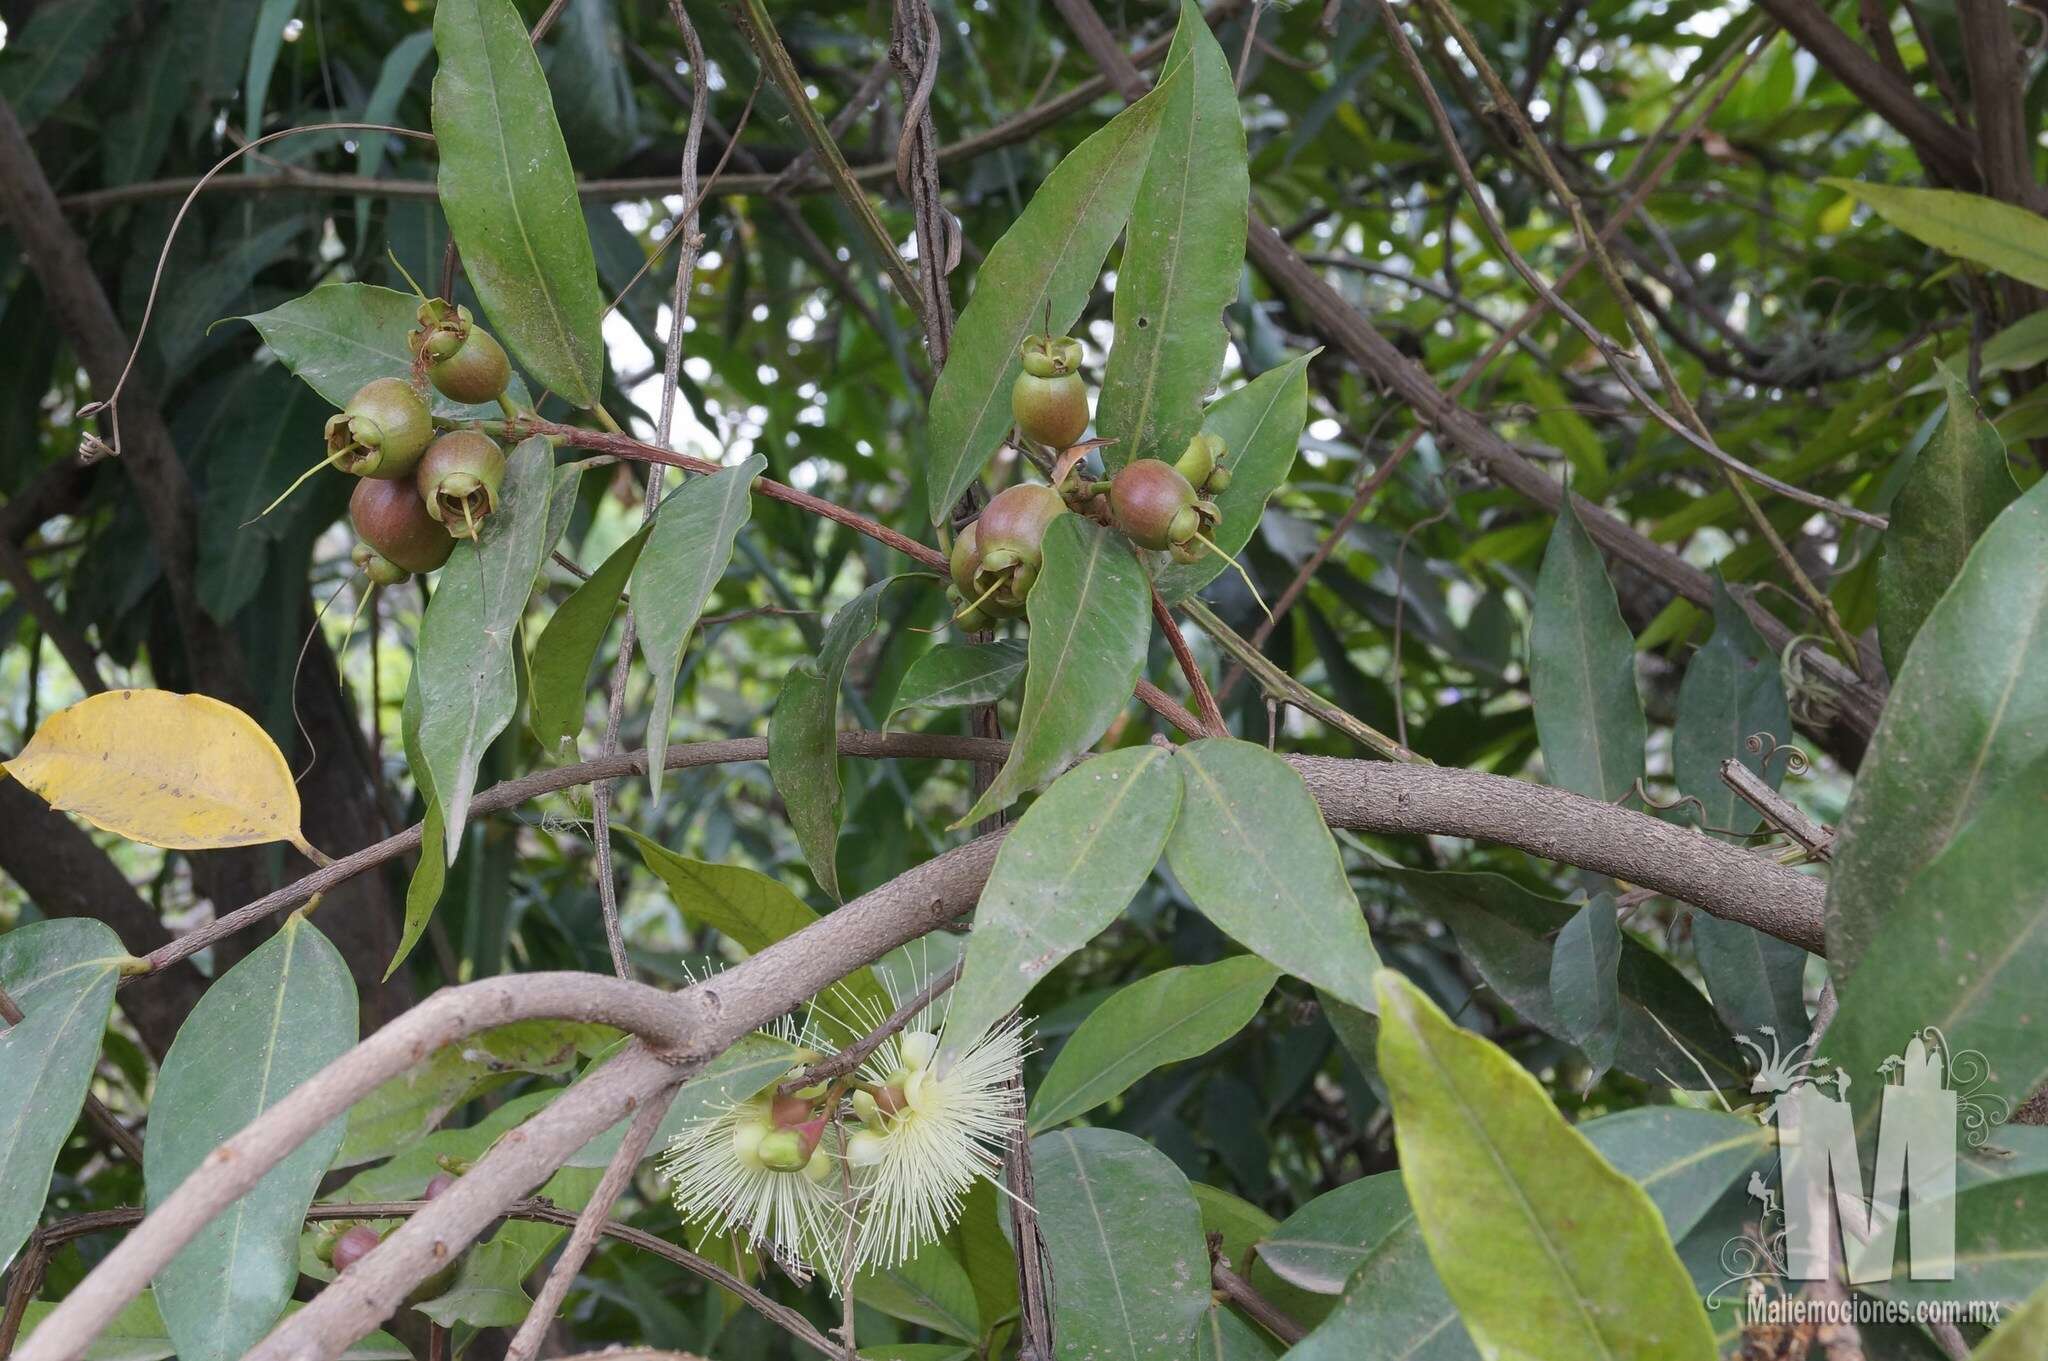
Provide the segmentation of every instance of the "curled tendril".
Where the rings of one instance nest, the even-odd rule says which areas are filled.
[[[1759,765],[1767,768],[1770,761],[1780,754],[1785,755],[1787,775],[1804,776],[1811,768],[1811,760],[1801,748],[1791,744],[1781,744],[1770,732],[1760,732],[1747,736],[1744,744],[1747,750],[1759,757]]]
[[[1613,806],[1625,806],[1630,798],[1637,798],[1649,809],[1660,812],[1666,812],[1690,806],[1695,815],[1699,830],[1744,839],[1767,839],[1778,834],[1774,829],[1767,828],[1746,832],[1711,824],[1708,820],[1706,806],[1697,796],[1683,795],[1669,802],[1658,802],[1645,788],[1643,777],[1637,776],[1630,791],[1614,801]]]
[[[1811,634],[1799,634],[1789,639],[1781,653],[1780,663],[1789,701],[1796,716],[1811,722],[1822,723],[1831,720],[1840,707],[1841,692],[1808,664],[1802,646],[1808,642],[1820,646],[1823,640]]]

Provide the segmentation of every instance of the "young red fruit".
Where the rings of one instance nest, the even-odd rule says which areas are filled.
[[[437,1198],[455,1184],[456,1177],[446,1171],[437,1174],[427,1183],[421,1199],[431,1201]]]
[[[1020,432],[1028,439],[1062,450],[1076,443],[1086,430],[1090,418],[1087,389],[1078,372],[1082,357],[1082,345],[1069,336],[1047,337],[1027,336],[1020,350],[1024,369],[1013,385],[1012,402],[1013,418]]]
[[[424,401],[402,378],[379,378],[358,389],[342,412],[326,421],[325,434],[329,460],[336,467],[355,476],[395,480],[411,475],[433,435],[432,416]]]
[[[973,567],[969,580],[961,582],[956,569],[955,584],[973,608],[995,619],[1020,616],[1042,564],[1042,542],[1047,526],[1069,508],[1050,486],[1029,483],[1012,486],[995,496],[971,528],[974,538],[969,554]]]
[[[1156,459],[1138,459],[1125,466],[1112,480],[1109,494],[1111,510],[1116,527],[1133,541],[1148,549],[1163,550],[1188,542],[1204,528],[1203,515],[1197,508],[1199,498],[1189,480],[1176,468]]]
[[[416,472],[416,487],[428,515],[440,523],[451,536],[473,538],[484,519],[497,509],[498,495],[505,468],[505,458],[499,446],[487,436],[475,430],[462,429],[449,432],[433,442],[420,461]]]
[[[359,1224],[349,1229],[336,1240],[332,1254],[332,1265],[338,1273],[344,1272],[376,1248],[381,1243],[381,1237],[376,1229],[366,1224]]]
[[[411,572],[427,573],[444,565],[453,549],[453,540],[431,517],[412,483],[365,478],[357,483],[350,500],[350,519],[363,548],[368,549],[398,571],[398,579]],[[358,560],[358,564],[370,571],[372,580],[379,580],[373,566]]]

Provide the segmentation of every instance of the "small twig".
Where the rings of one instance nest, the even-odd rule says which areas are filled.
[[[569,1290],[608,1223],[612,1208],[630,1182],[663,1118],[667,1103],[656,1101],[641,1105],[591,1198],[579,1214],[570,1237],[506,1351],[506,1361],[533,1361]]]
[[[1719,776],[1732,792],[1755,810],[1766,822],[1801,846],[1816,860],[1831,860],[1834,834],[1772,788],[1754,771],[1738,759],[1733,757],[1723,760]]]
[[[86,694],[99,694],[107,689],[98,669],[97,655],[85,638],[53,604],[36,579],[24,557],[10,537],[0,534],[0,577],[4,577],[13,589],[17,598],[57,649]]]
[[[1230,1268],[1222,1254],[1222,1235],[1219,1231],[1207,1234],[1211,1263],[1212,1286],[1243,1312],[1287,1346],[1291,1347],[1307,1335],[1307,1329],[1263,1297],[1250,1283]]]
[[[957,981],[964,967],[964,957],[946,970],[932,978],[922,990],[901,1004],[873,1030],[856,1043],[822,1060],[783,1082],[780,1090],[787,1094],[853,1073],[886,1040],[897,1033]]]
[[[33,1231],[14,1263],[5,1302],[4,1312],[0,1312],[0,1361],[5,1361],[11,1354],[28,1306],[41,1287],[48,1258],[43,1231]]]
[[[143,1148],[139,1139],[99,1099],[88,1092],[82,1106],[83,1113],[139,1170],[143,1164]],[[24,1020],[24,1014],[4,988],[0,988],[0,1018],[10,1027]]]
[[[1152,611],[1173,654],[1189,684],[1196,703],[1196,709],[1215,736],[1227,736],[1229,731],[1227,723],[1185,637],[1164,601],[1155,588],[1151,593]]]

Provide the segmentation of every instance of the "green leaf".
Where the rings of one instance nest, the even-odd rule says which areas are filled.
[[[797,665],[785,677],[768,728],[770,778],[783,801],[791,827],[819,886],[836,900],[841,898],[836,858],[842,811],[837,745],[840,688],[851,653],[877,628],[882,593],[902,577],[891,577],[872,585],[836,612],[827,626],[816,658]]]
[[[83,1354],[84,1361],[168,1361],[177,1351],[150,1289],[145,1289],[125,1306],[91,1342]],[[411,1352],[388,1333],[374,1330],[348,1346],[341,1354],[341,1361],[412,1361]],[[24,1342],[57,1304],[33,1300],[26,1307],[20,1341]],[[295,1302],[286,1306],[286,1316],[303,1306]]]
[[[1947,394],[1947,415],[1937,435],[1919,455],[1893,503],[1877,571],[1877,617],[1881,649],[1886,668],[1896,676],[1903,668],[1908,648],[1926,618],[1962,568],[1973,545],[2019,492],[2008,466],[2005,445],[1996,428],[1983,418],[1963,379],[1938,360],[1935,367]]]
[[[489,1029],[440,1049],[358,1101],[349,1111],[346,1132],[335,1166],[347,1166],[391,1155],[433,1130],[458,1104],[516,1074],[558,1075],[568,1072],[581,1052],[595,1051],[612,1032],[598,1026],[550,1020],[517,1022]]]
[[[1369,1183],[1399,1183],[1399,1173],[1388,1173],[1329,1192],[1306,1205],[1276,1231],[1273,1241],[1288,1240],[1283,1261],[1321,1284],[1354,1259],[1337,1308],[1292,1354],[1299,1361],[1465,1361],[1478,1356],[1434,1267],[1403,1187],[1397,1218],[1390,1211],[1391,1192],[1367,1193],[1352,1188]],[[1733,1115],[1676,1107],[1636,1109],[1591,1121],[1579,1129],[1601,1156],[1648,1192],[1672,1238],[1680,1238],[1702,1222],[1745,1171],[1771,1156],[1775,1136],[1769,1128]]]
[[[2048,752],[2048,687],[2038,682],[2048,671],[2048,480],[2005,509],[1975,546],[1956,580],[1927,618],[1899,673],[1840,822],[1828,899],[1827,941],[1830,967],[1838,981],[1850,976],[1889,916],[1907,903],[1911,880],[1946,848],[1983,802],[2011,777]]]
[[[913,707],[936,708],[965,707],[991,703],[1008,693],[1026,668],[1026,645],[1020,641],[1000,640],[984,644],[956,643],[940,644],[913,661],[898,686],[891,715]]]
[[[1203,1055],[1237,1034],[1257,1014],[1279,971],[1256,956],[1238,956],[1213,964],[1171,968],[1123,988],[1096,1008],[1061,1049],[1051,1069],[1032,1096],[1029,1124],[1034,1134],[1067,1122],[1111,1100],[1158,1067]]]
[[[1020,1297],[1017,1258],[1008,1238],[1010,1202],[995,1180],[984,1178],[976,1181],[964,1196],[960,1217],[943,1241],[967,1273],[973,1290],[984,1343],[1018,1309]]]
[[[331,405],[343,408],[358,389],[376,378],[411,379],[412,359],[405,337],[415,328],[418,300],[411,295],[364,283],[331,283],[261,313],[244,316],[287,367]],[[453,402],[428,385],[422,394],[437,415],[454,419],[487,419],[503,415],[497,404],[469,405]],[[512,374],[507,395],[521,407],[532,405],[522,377]]]
[[[1592,1069],[1583,1087],[1589,1091],[1613,1064],[1620,1028],[1620,1003],[1617,974],[1621,944],[1615,902],[1605,893],[1597,895],[1571,917],[1557,938],[1551,961],[1550,984],[1554,1009],[1566,1037],[1578,1048]]]
[[[264,561],[272,544],[330,522],[334,502],[326,495],[339,480],[301,491],[304,501],[288,502],[267,516],[263,510],[302,472],[321,448],[323,413],[314,394],[277,367],[246,368],[229,384],[220,407],[200,435],[205,443],[207,486],[201,509],[197,567],[200,602],[215,620],[228,623],[256,598],[264,583]]]
[[[1380,1063],[1393,1099],[1401,1173],[1432,1258],[1468,1329],[1482,1350],[1516,1350],[1536,1355],[1709,1361],[1717,1355],[1711,1328],[1653,1202],[1562,1119],[1539,1084],[1514,1060],[1481,1037],[1462,1031],[1399,973],[1384,969],[1376,976],[1382,1024]]]
[[[781,883],[746,867],[693,860],[670,851],[627,827],[617,829],[636,844],[648,869],[663,881],[677,907],[689,918],[717,930],[752,954],[818,921],[817,915]],[[863,967],[846,976],[835,989],[852,995],[856,1010],[873,1009],[870,1024],[860,1024],[861,1015],[835,1016],[834,997],[822,999],[817,1013],[820,1022],[841,1029],[845,1038],[858,1038],[894,1008],[871,968]]]
[[[1257,1242],[1258,1257],[1283,1280],[1298,1288],[1326,1296],[1343,1292],[1346,1281],[1385,1237],[1413,1220],[1407,1195],[1398,1170],[1366,1176],[1314,1198]]]
[[[2037,287],[2048,288],[2048,223],[2036,213],[1983,196],[1947,190],[1920,189],[1825,177],[1819,182],[1849,193],[1869,206],[1893,227],[1942,252],[1994,269]]]
[[[1218,378],[1227,342],[1221,313],[1237,296],[1244,257],[1249,191],[1243,119],[1230,63],[1192,0],[1181,0],[1179,21],[1164,71],[1171,84],[1134,204],[1113,298],[1115,342],[1107,358],[1096,416],[1100,434],[1115,441],[1102,454],[1112,471],[1137,458],[1177,459],[1203,424],[1201,403]]]
[[[1596,501],[1607,487],[1609,475],[1604,442],[1588,420],[1578,411],[1549,371],[1532,363],[1517,366],[1516,383],[1533,408],[1532,421],[1540,437],[1565,455],[1575,491]]]
[[[942,1071],[1028,995],[1036,981],[1114,922],[1144,883],[1162,851],[1181,801],[1181,779],[1167,752],[1147,745],[1091,759],[1059,778],[1024,814],[1004,839],[979,903],[962,976],[953,994],[937,1063]]]
[[[1571,905],[1535,894],[1502,876],[1478,873],[1383,870],[1382,875],[1405,889],[1417,905],[1453,930],[1462,952],[1485,982],[1524,1019],[1548,1034],[1569,1039],[1553,1003],[1550,981],[1553,938],[1575,914]],[[1698,1082],[1698,1064],[1717,1087],[1746,1087],[1750,1077],[1741,1055],[1699,990],[1669,963],[1625,934],[1616,971],[1621,1010],[1615,1067],[1650,1082],[1670,1078],[1672,1086]]]
[[[1003,440],[1011,426],[1010,393],[1022,365],[1018,350],[1024,337],[1048,325],[1062,334],[1079,317],[1109,249],[1127,220],[1164,111],[1178,85],[1170,77],[1082,142],[1055,167],[981,266],[972,298],[959,316],[949,359],[934,387],[928,418],[929,465],[926,474],[929,519],[939,524]]]
[[[1786,769],[1783,760],[1769,761],[1746,744],[1749,737],[1764,732],[1780,745],[1792,741],[1791,722],[1777,659],[1719,577],[1715,578],[1714,633],[1688,663],[1678,698],[1678,717],[1673,729],[1673,762],[1679,791],[1700,801],[1705,825],[1740,835],[1753,831],[1761,820],[1755,809],[1737,797],[1720,776],[1721,762],[1737,758],[1776,789]]]
[[[1900,1301],[1991,1300],[2013,1308],[2035,1292],[2048,1274],[2048,1219],[2039,1208],[2048,1195],[2048,1174],[2036,1173],[1959,1187],[1951,1209],[1955,1230],[1954,1280],[1918,1280],[1912,1275],[1907,1254],[1909,1235],[1900,1234],[1892,1274],[1887,1281],[1857,1287],[1871,1294]]]
[[[1029,661],[1020,718],[1008,760],[961,825],[973,823],[1007,807],[1029,789],[1047,780],[1101,737],[1124,706],[1142,672],[1151,630],[1149,587],[1144,571],[1123,537],[1074,513],[1056,516],[1044,533],[1042,570],[1027,600]]]
[[[125,951],[113,930],[90,919],[57,919],[24,924],[0,937],[0,984],[19,1008],[24,1019],[0,1030],[0,1269],[10,1262],[39,1221],[58,1154],[76,1123],[91,1084]]]
[[[470,1249],[462,1257],[456,1278],[446,1291],[414,1307],[444,1329],[464,1324],[474,1328],[517,1328],[531,1308],[533,1302],[522,1287],[524,1249],[516,1241],[495,1239]]]
[[[1233,1310],[1221,1303],[1213,1303],[1205,1312],[1198,1330],[1195,1355],[1197,1361],[1271,1361],[1282,1354],[1280,1345],[1268,1334],[1247,1323]]]
[[[1804,981],[1808,952],[1744,924],[1695,911],[1692,915],[1692,935],[1696,960],[1716,1010],[1732,1033],[1757,1036],[1766,1025],[1774,1030],[1781,1045],[1788,1051],[1806,1037],[1810,1027],[1804,1000]]]
[[[400,709],[403,751],[423,804],[422,837],[415,868],[408,884],[401,938],[384,977],[388,980],[408,957],[425,930],[445,888],[449,861],[446,852],[445,822],[433,790],[431,774],[419,744],[422,703],[420,689],[421,667],[414,665]]]
[[[1229,555],[1238,557],[1255,533],[1268,500],[1286,480],[1293,466],[1307,414],[1307,367],[1320,348],[1266,371],[1249,383],[1223,396],[1206,410],[1201,429],[1223,440],[1227,450],[1225,462],[1231,473],[1231,484],[1214,498],[1222,518],[1210,538]],[[1171,603],[1195,594],[1229,567],[1223,559],[1212,553],[1186,565],[1161,557],[1154,582],[1163,600]]]
[[[860,1302],[893,1316],[975,1345],[981,1338],[981,1323],[973,1285],[964,1267],[940,1244],[927,1244],[915,1258],[897,1267],[863,1272],[857,1279],[852,1293]]]
[[[634,67],[624,47],[615,0],[572,0],[559,19],[550,60],[545,64],[571,162],[588,174],[610,171],[632,149],[640,135],[632,75]]]
[[[1647,730],[1634,672],[1635,649],[1601,555],[1568,499],[1550,537],[1537,584],[1530,643],[1529,682],[1545,770],[1552,784],[1610,804],[1627,797],[1643,773]]]
[[[1184,1176],[1171,1160],[1138,1137],[1118,1130],[1085,1128],[1040,1135],[1032,1141],[1039,1221],[1055,1280],[1055,1329],[1060,1357],[1099,1361],[1185,1361],[1209,1301],[1209,1271],[1199,1212]]]
[[[735,539],[751,515],[750,483],[767,464],[757,453],[738,465],[689,480],[663,501],[630,580],[634,598],[660,605],[636,614],[639,644],[653,682],[648,734],[650,790],[658,801],[668,743],[675,685],[683,653],[706,601],[730,562]]]
[[[645,529],[622,544],[557,607],[534,647],[530,664],[531,681],[529,726],[545,752],[558,753],[571,748],[583,724],[590,669],[623,593],[648,538]]]
[[[417,660],[421,698],[419,748],[445,822],[445,859],[452,864],[459,849],[479,764],[487,748],[512,719],[518,700],[516,637],[534,581],[551,548],[545,534],[553,471],[552,445],[543,436],[525,440],[510,452],[498,511],[485,521],[476,542],[458,542],[442,572],[420,627]]]
[[[144,1176],[149,1208],[154,1211],[220,1144],[355,1045],[358,1025],[356,989],[341,953],[301,914],[293,914],[277,934],[214,982],[178,1031],[160,1071],[145,1147]],[[233,1361],[263,1337],[281,1313],[298,1279],[296,1241],[318,1183],[343,1141],[345,1121],[338,1119],[287,1156],[237,1202],[235,1212],[210,1221],[155,1278],[156,1296],[181,1361]]]
[[[1993,1333],[1972,1352],[1972,1361],[2048,1361],[2048,1284],[2044,1284],[2018,1309],[2008,1314]]]
[[[462,256],[464,270],[501,340],[524,367],[544,385],[581,408],[596,405],[605,364],[600,325],[604,305],[571,162],[526,25],[511,0],[445,0],[435,6],[434,31],[439,67],[433,84],[432,121],[439,160],[439,200]]]
[[[1854,972],[1837,984],[1842,1005],[1821,1049],[1857,1081],[1880,1080],[1881,1065],[1923,1027],[1934,1027],[1960,1048],[1979,1052],[1987,1066],[1975,1100],[2001,1096],[2015,1108],[2048,1079],[2048,1020],[2039,1003],[2048,993],[2048,869],[2048,756],[2044,756],[1991,793],[1945,849],[1928,864],[1882,924]]]
[[[1282,758],[1254,744],[1232,739],[1204,739],[1176,749],[1185,785],[1181,812],[1165,851],[1170,869],[1194,903],[1218,928],[1275,965],[1357,1007],[1372,1008],[1371,978],[1379,963],[1360,906],[1350,886],[1341,855],[1300,775]]]
[[[71,3],[38,6],[0,52],[0,98],[4,98],[25,134],[31,132],[76,89],[100,48],[116,33],[129,8],[124,0],[75,0]]]

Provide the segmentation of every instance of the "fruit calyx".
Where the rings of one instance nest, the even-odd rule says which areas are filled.
[[[474,539],[482,522],[498,508],[498,497],[506,460],[498,444],[479,431],[461,428],[443,435],[429,446],[416,469],[416,487],[427,514],[453,536]]]
[[[397,378],[378,378],[360,387],[343,410],[325,422],[325,439],[328,461],[340,470],[359,477],[398,479],[412,474],[433,436],[432,416],[425,403],[406,381]]]

